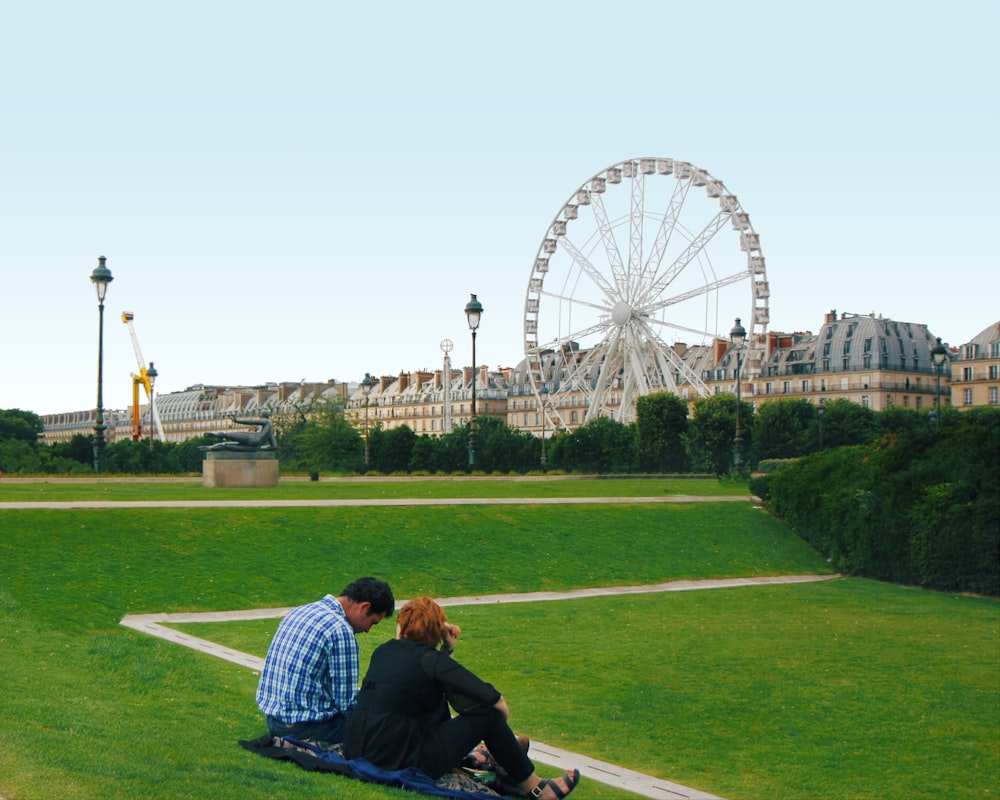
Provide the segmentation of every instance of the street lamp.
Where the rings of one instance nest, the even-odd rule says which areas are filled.
[[[743,463],[741,421],[741,353],[746,337],[746,331],[741,324],[740,318],[736,318],[735,324],[730,333],[731,342],[735,349],[737,358],[736,377],[736,395],[737,399],[733,465],[736,472],[741,472]]]
[[[944,363],[947,358],[947,348],[943,345],[940,337],[937,337],[935,346],[930,351],[931,357],[936,369],[936,413],[933,422],[936,429],[940,429],[941,415],[941,377]]]
[[[546,449],[546,432],[547,426],[546,407],[549,391],[547,385],[543,384],[540,390],[541,398],[542,430],[541,456],[540,461],[543,470],[547,463]]]
[[[375,382],[370,373],[366,373],[365,377],[361,382],[361,387],[365,400],[365,427],[364,429],[365,437],[364,462],[367,469],[370,460],[369,437],[369,394]]]
[[[818,408],[819,439],[819,450],[823,450],[823,424],[824,406],[823,401],[821,398]]]
[[[147,371],[147,376],[149,383],[149,410],[150,420],[149,424],[150,438],[150,451],[154,449],[153,438],[153,433],[156,422],[154,415],[155,402],[154,399],[154,391],[155,381],[159,373],[155,370],[154,363],[150,362],[149,368]]]
[[[470,300],[464,309],[471,332],[472,346],[472,371],[471,394],[471,420],[469,436],[469,467],[474,466],[477,440],[476,425],[476,354],[475,350],[476,342],[476,333],[480,323],[483,310],[483,306],[477,299],[476,294],[470,294]]]
[[[90,279],[95,287],[99,305],[99,340],[96,417],[94,429],[93,460],[95,472],[100,473],[104,471],[104,460],[106,443],[104,435],[106,428],[104,423],[102,390],[103,376],[103,329],[104,301],[109,283],[113,280],[112,274],[106,265],[106,256],[100,256],[98,265],[91,274]]]

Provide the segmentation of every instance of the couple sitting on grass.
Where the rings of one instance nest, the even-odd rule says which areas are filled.
[[[508,724],[509,710],[500,692],[451,658],[461,629],[449,623],[441,606],[426,596],[406,603],[398,614],[397,637],[376,648],[359,692],[359,650],[355,635],[366,632],[393,613],[395,602],[389,585],[373,578],[361,578],[348,585],[337,597],[328,595],[319,601],[293,609],[282,620],[267,653],[256,697],[272,736],[340,746],[346,758],[363,758],[381,769],[396,770],[414,766],[435,780],[464,765],[499,769],[528,796],[541,800],[561,800],[580,782],[580,770],[573,769],[557,779],[541,780],[527,755],[528,739],[515,736]]]

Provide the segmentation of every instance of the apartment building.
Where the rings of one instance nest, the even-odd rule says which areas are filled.
[[[157,406],[165,440],[177,442],[231,426],[230,414],[255,416],[267,408],[273,416],[290,415],[309,416],[320,401],[342,403],[346,419],[360,431],[379,426],[386,431],[406,425],[418,435],[438,436],[470,422],[474,382],[477,416],[502,418],[512,427],[540,436],[559,428],[573,430],[586,422],[590,392],[588,386],[569,386],[562,371],[581,353],[571,351],[544,355],[540,361],[541,397],[534,393],[526,358],[515,367],[421,370],[380,377],[369,387],[356,383],[276,383],[252,387],[194,386],[184,391],[157,396]],[[921,411],[935,407],[939,375],[930,353],[937,340],[924,324],[896,321],[876,314],[856,314],[828,312],[818,332],[770,332],[748,343],[740,353],[740,392],[743,399],[755,405],[777,398],[805,399],[817,404],[842,398],[879,411],[895,406]],[[972,341],[949,351],[949,359],[940,371],[941,403],[963,408],[1000,405],[1000,321],[988,327]],[[728,340],[719,339],[705,345],[672,344],[671,363],[680,365],[672,376],[681,397],[692,403],[706,393],[737,393],[737,352]],[[94,410],[44,416],[44,443],[50,443],[93,432]],[[132,408],[105,412],[108,442],[131,436]],[[625,418],[612,395],[603,413],[615,419]],[[143,406],[144,432],[149,435],[149,413]]]
[[[957,408],[964,411],[977,406],[999,407],[1000,403],[1000,322],[996,322],[985,329],[971,341],[959,347],[953,357],[951,368],[950,391],[952,404]]]

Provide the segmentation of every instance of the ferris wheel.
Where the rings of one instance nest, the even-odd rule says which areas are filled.
[[[640,158],[620,162],[591,177],[570,195],[546,230],[535,258],[526,292],[524,330],[527,380],[545,416],[559,428],[605,416],[627,423],[635,419],[635,401],[646,393],[659,392],[705,396],[709,391],[698,370],[682,357],[691,347],[728,339],[734,319],[742,317],[750,344],[763,342],[769,317],[769,290],[759,236],[736,198],[716,177],[686,162],[665,158]]]

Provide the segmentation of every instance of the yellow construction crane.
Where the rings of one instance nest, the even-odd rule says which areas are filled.
[[[132,373],[133,383],[133,426],[132,437],[133,441],[140,441],[142,437],[142,431],[139,407],[139,386],[142,385],[149,401],[150,416],[158,438],[162,443],[165,439],[156,408],[153,387],[157,374],[152,361],[146,368],[133,323],[134,313],[125,311],[122,315],[122,321],[128,325],[134,350],[138,362],[139,374]]]

